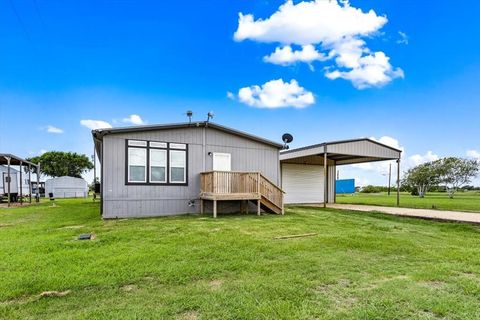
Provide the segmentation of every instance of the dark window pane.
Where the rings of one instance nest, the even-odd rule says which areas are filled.
[[[136,182],[145,182],[145,166],[130,166],[130,174],[129,181]]]
[[[165,167],[151,167],[151,182],[166,182],[165,169]]]
[[[185,168],[178,168],[172,167],[171,170],[171,176],[170,181],[173,182],[185,182]]]

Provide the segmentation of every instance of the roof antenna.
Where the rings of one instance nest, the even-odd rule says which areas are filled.
[[[189,109],[186,113],[186,114],[189,119],[189,124],[191,124],[192,120],[193,112],[190,110]]]
[[[209,123],[211,121],[209,120],[214,118],[214,114],[213,111],[209,111],[211,112],[208,112],[207,117],[207,121],[205,122]]]
[[[284,142],[284,146],[283,148],[284,150],[288,150],[289,148],[288,144],[292,142],[293,140],[293,136],[291,134],[287,133],[286,133],[282,135],[282,141]]]

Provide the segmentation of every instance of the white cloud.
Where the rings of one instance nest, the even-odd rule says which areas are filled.
[[[403,44],[408,45],[409,41],[407,34],[401,31],[398,31],[398,33],[400,37],[401,38],[396,41],[399,44]]]
[[[325,74],[326,77],[332,80],[340,78],[351,81],[354,86],[358,89],[363,89],[371,87],[381,87],[396,78],[404,78],[404,74],[403,70],[399,68],[393,69],[392,65],[389,62],[389,58],[383,52],[379,51],[372,54],[361,56],[361,54],[355,58],[355,56],[348,52],[346,57],[342,57],[343,53],[337,58],[337,64],[351,69],[348,71],[339,71],[341,70],[327,71]],[[338,62],[345,59],[354,59],[353,63],[354,67],[341,64]]]
[[[50,133],[59,134],[63,133],[64,131],[63,129],[50,125],[49,124],[46,128],[46,131]]]
[[[466,153],[467,157],[473,158],[479,160],[480,160],[480,152],[476,150],[468,150]]]
[[[379,30],[389,21],[385,16],[378,15],[372,10],[364,12],[360,9],[352,7],[347,1],[326,0],[303,1],[296,4],[289,0],[267,19],[255,19],[252,14],[239,14],[238,27],[233,37],[237,41],[249,40],[268,43],[280,43],[282,47],[277,47],[273,53],[264,57],[264,61],[281,65],[289,65],[299,61],[311,65],[312,62],[334,59],[335,64],[327,68],[326,77],[333,80],[341,78],[351,81],[355,87],[359,89],[382,86],[396,78],[403,77],[403,71],[399,68],[393,68],[389,62],[389,58],[383,51],[371,52],[363,39],[379,34]],[[291,45],[303,46],[301,50],[293,50]]]
[[[46,149],[42,149],[39,151],[40,155],[42,155],[48,151]]]
[[[431,151],[428,151],[425,155],[415,154],[409,157],[407,162],[407,166],[410,167],[414,167],[427,162],[434,161],[439,159],[439,156]]]
[[[302,87],[298,85],[297,81],[293,79],[289,82],[284,82],[282,78],[276,80],[272,80],[260,86],[257,85],[241,88],[238,93],[238,97],[241,102],[254,107],[263,108],[276,108],[287,107],[304,108],[314,103],[315,101],[313,94]]]
[[[92,130],[99,129],[108,128],[112,128],[112,125],[109,123],[105,121],[101,120],[92,120],[89,119],[85,120],[81,120],[80,123],[81,125],[86,127]]]
[[[283,47],[277,47],[275,51],[271,54],[263,58],[264,61],[274,64],[282,65],[284,66],[293,64],[297,62],[303,62],[309,64],[314,61],[323,61],[327,59],[326,55],[322,53],[317,51],[313,45],[308,45],[302,46],[301,50],[292,50],[292,46],[287,45]]]
[[[128,117],[123,119],[122,121],[125,123],[127,123],[137,125],[141,125],[145,123],[143,119],[138,115],[137,114],[133,114]]]
[[[229,91],[227,91],[227,95],[226,93],[228,99],[234,100],[235,98],[235,97],[234,93],[233,93]]]

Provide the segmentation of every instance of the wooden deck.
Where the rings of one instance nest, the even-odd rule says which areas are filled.
[[[208,200],[213,201],[213,216],[217,217],[217,201],[242,201],[241,206],[241,210],[248,210],[248,201],[255,201],[257,205],[257,213],[259,216],[262,209],[278,214],[284,214],[283,199],[284,192],[277,186],[266,178],[260,172],[242,172],[220,171],[201,172],[201,191],[200,195],[201,203],[201,212],[204,213],[204,200]],[[247,201],[247,205],[243,204]]]

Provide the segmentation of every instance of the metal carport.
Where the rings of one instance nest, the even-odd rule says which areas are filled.
[[[330,182],[334,182],[336,166],[388,160],[396,160],[397,164],[397,205],[399,205],[400,199],[400,163],[402,150],[400,150],[367,138],[326,142],[290,150],[282,151],[280,155],[280,159],[282,171],[288,166],[297,165],[302,165],[321,166],[323,170],[323,205],[326,206],[330,199],[335,199],[335,191]],[[290,186],[284,185],[283,172],[282,173],[282,187],[285,191]]]
[[[10,170],[12,165],[20,167],[20,181],[22,181],[22,172],[25,167],[29,168],[28,169],[29,183],[29,202],[32,203],[32,194],[31,171],[32,167],[36,167],[37,177],[37,186],[39,186],[39,180],[40,164],[36,164],[28,161],[20,157],[10,154],[6,154],[0,153],[0,165],[7,165],[7,188],[8,202],[8,206],[10,206],[11,188],[11,175]],[[22,183],[19,184],[20,192],[20,202],[22,205],[23,201],[22,196],[23,196],[22,187]],[[39,194],[36,198],[37,203],[39,200]]]

